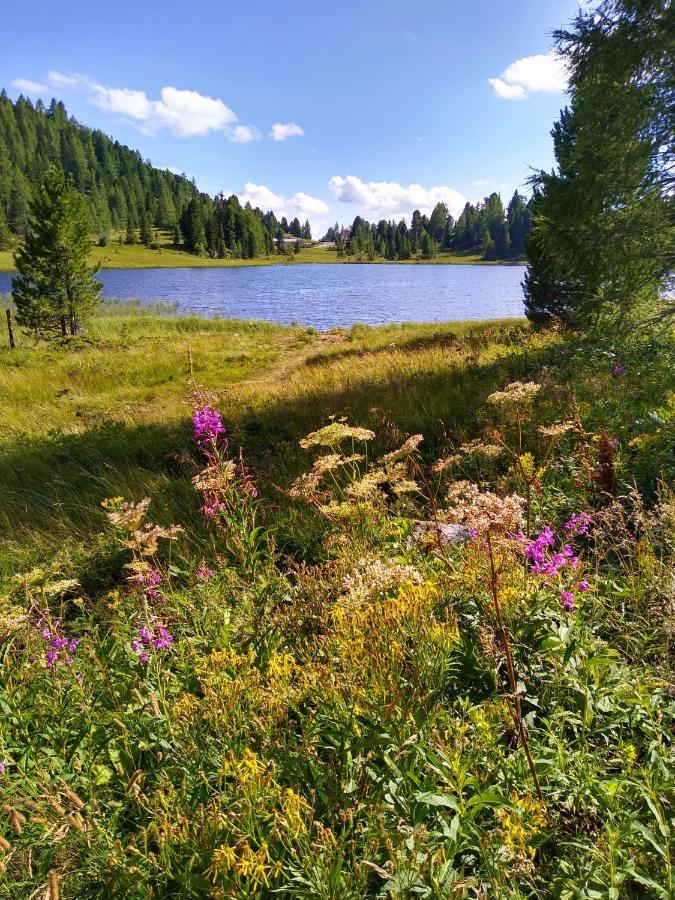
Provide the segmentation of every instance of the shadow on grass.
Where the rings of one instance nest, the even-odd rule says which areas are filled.
[[[181,553],[200,553],[213,541],[200,519],[198,498],[190,482],[198,467],[192,446],[189,421],[182,427],[148,423],[137,427],[111,422],[81,433],[22,439],[0,456],[0,482],[5,486],[0,498],[0,573],[6,576],[50,556],[69,542],[90,543],[106,524],[100,501],[107,497],[120,495],[130,499],[152,498],[150,518],[160,524],[178,523],[188,528],[181,540]],[[289,392],[288,398],[261,396],[247,407],[230,394],[221,410],[232,432],[233,445],[241,444],[259,482],[263,499],[263,518],[281,525],[280,542],[296,555],[307,545],[296,529],[303,516],[279,491],[309,465],[310,456],[298,447],[298,438],[326,423],[329,415],[347,415],[352,422],[376,427],[386,417],[403,432],[425,434],[424,452],[430,459],[450,439],[460,441],[476,433],[488,420],[484,397],[509,381],[535,373],[544,361],[546,349],[531,351],[515,344],[512,351],[490,363],[468,362],[460,368],[387,375],[384,379],[370,380],[366,370],[338,387],[304,387],[301,393]],[[375,454],[391,447],[381,439],[373,448]]]

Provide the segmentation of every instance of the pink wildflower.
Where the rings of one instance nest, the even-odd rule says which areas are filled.
[[[560,600],[562,608],[566,611],[570,612],[574,610],[575,604],[575,599],[573,593],[566,591],[562,591],[560,596]]]

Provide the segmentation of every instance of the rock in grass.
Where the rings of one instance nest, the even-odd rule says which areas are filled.
[[[407,550],[417,546],[426,549],[432,549],[440,545],[444,547],[466,543],[470,538],[469,529],[462,525],[437,522],[430,520],[418,520],[415,525],[412,532],[408,538],[406,545]]]

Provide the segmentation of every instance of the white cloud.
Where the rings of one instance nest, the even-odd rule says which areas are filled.
[[[324,201],[303,192],[296,192],[292,197],[285,197],[272,191],[269,187],[248,182],[244,186],[244,192],[237,195],[242,204],[250,202],[253,207],[259,207],[264,211],[272,210],[278,218],[285,216],[289,219],[296,217],[303,218],[311,218],[329,213],[329,207]]]
[[[166,131],[176,137],[186,137],[206,135],[212,132],[222,132],[231,142],[244,143],[257,139],[261,136],[257,129],[249,125],[238,124],[238,117],[221,99],[208,96],[195,91],[166,86],[162,88],[158,99],[150,99],[143,90],[105,86],[84,75],[49,71],[47,78],[50,85],[57,87],[82,90],[89,95],[91,102],[106,112],[123,117],[139,127],[146,134],[153,135]]]
[[[11,86],[27,94],[42,94],[49,91],[49,85],[23,78],[16,78],[11,82]]]
[[[247,125],[236,125],[232,131],[230,138],[231,141],[235,143],[246,143],[260,139],[260,132],[255,127]]]
[[[515,100],[525,99],[530,93],[541,92],[561,92],[566,89],[568,82],[568,73],[564,58],[552,52],[518,59],[506,68],[499,77],[487,79],[497,95],[503,99]]]
[[[488,189],[492,191],[506,191],[510,186],[508,183],[500,182],[496,179],[492,177],[478,178],[473,183],[473,185],[480,188]]]
[[[338,201],[356,206],[363,212],[377,217],[410,216],[413,210],[418,209],[424,214],[429,215],[438,202],[446,203],[452,215],[458,216],[467,199],[459,192],[448,186],[436,186],[426,188],[418,184],[411,184],[406,187],[394,182],[364,182],[356,176],[349,175],[345,177],[333,176],[329,182],[329,188]]]
[[[47,77],[50,84],[57,87],[63,87],[74,86],[78,84],[78,82],[84,80],[84,76],[65,74],[54,71],[49,71]]]
[[[304,136],[305,133],[302,127],[292,122],[288,123],[274,123],[272,127],[271,136],[274,141],[284,141],[291,137],[298,136]]]

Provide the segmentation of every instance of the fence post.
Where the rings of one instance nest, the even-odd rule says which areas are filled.
[[[15,342],[14,335],[11,318],[11,311],[8,307],[6,310],[6,317],[7,327],[9,338],[9,345],[10,349],[15,349]]]

